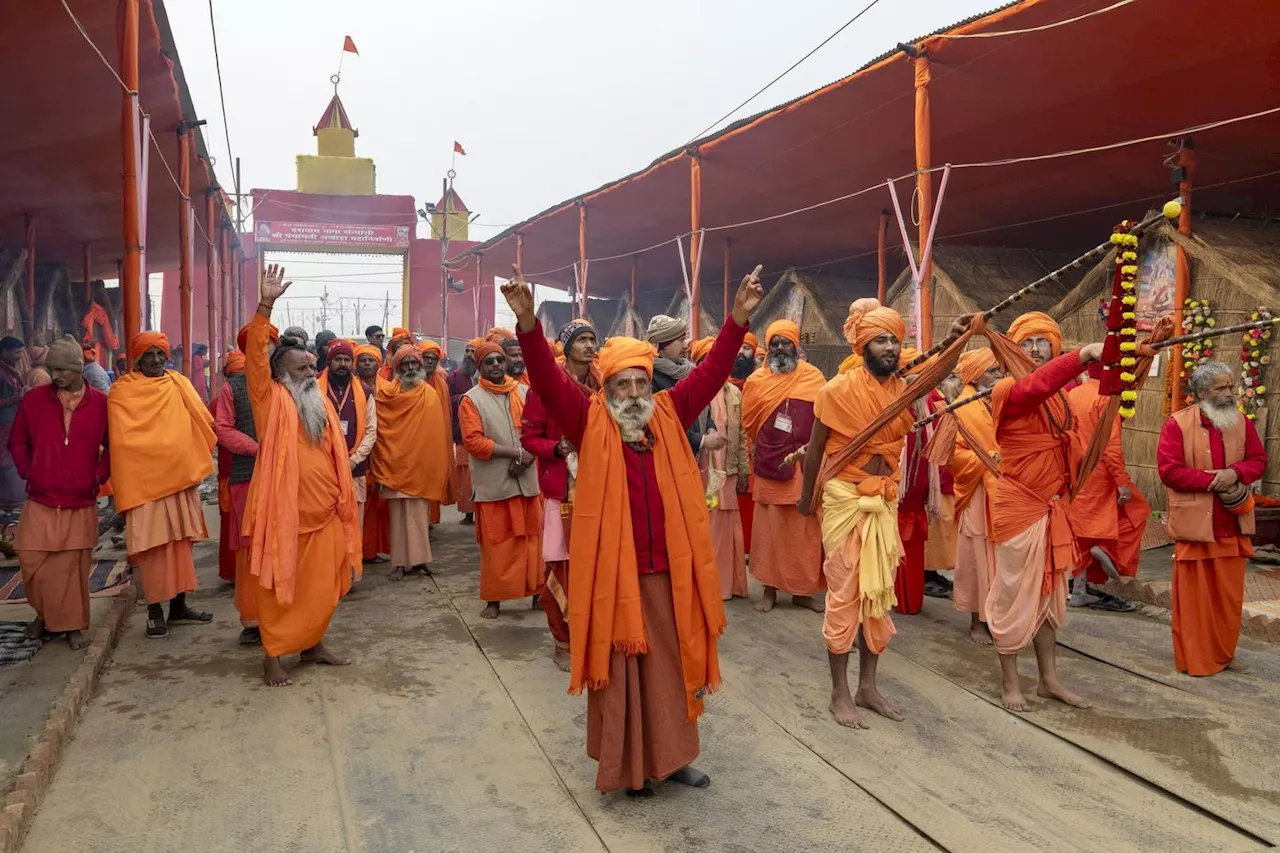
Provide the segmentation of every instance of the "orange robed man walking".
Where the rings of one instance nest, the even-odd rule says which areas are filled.
[[[1076,561],[1074,540],[1068,516],[1070,470],[1082,454],[1085,441],[1063,389],[1077,377],[1086,363],[1099,359],[1103,344],[1092,344],[1061,355],[1062,337],[1056,321],[1040,311],[1019,316],[1010,326],[1008,337],[1027,353],[1037,368],[1021,378],[1004,378],[995,385],[991,399],[1001,460],[999,466],[1000,480],[992,510],[996,568],[987,599],[988,624],[1002,667],[1002,703],[1010,710],[1023,712],[1031,710],[1022,692],[1017,665],[1018,653],[1033,644],[1039,671],[1038,695],[1083,708],[1089,704],[1061,684],[1056,667],[1056,631],[1065,619],[1068,572]]]
[[[1069,602],[1073,606],[1088,606],[1094,609],[1124,612],[1135,609],[1135,605],[1098,590],[1088,590],[1087,584],[1105,584],[1109,575],[1136,577],[1141,553],[1141,544],[1151,508],[1127,472],[1119,422],[1117,418],[1099,462],[1071,501],[1069,516],[1082,563],[1073,582]],[[1095,361],[1088,365],[1090,378],[1068,392],[1068,399],[1083,436],[1091,436],[1108,401],[1099,395],[1101,364]]]
[[[527,387],[508,374],[505,353],[499,345],[485,342],[475,349],[480,378],[477,385],[464,394],[459,406],[459,419],[464,444],[471,458],[470,465],[476,509],[476,535],[481,554],[479,597],[487,603],[480,616],[490,619],[498,616],[501,601],[533,596],[542,586],[547,575],[541,548],[543,517],[534,456],[521,445],[521,427]]]
[[[651,796],[647,781],[668,779],[701,788],[711,783],[708,777],[690,765],[699,752],[697,721],[706,695],[721,686],[716,643],[726,624],[701,477],[685,432],[727,382],[750,315],[762,298],[758,267],[741,284],[731,313],[705,361],[667,391],[652,393],[654,346],[631,338],[612,337],[598,353],[602,390],[587,398],[556,362],[535,314],[532,293],[517,269],[503,291],[515,315],[533,388],[586,462],[579,469],[570,547],[571,694],[588,689],[587,753],[599,762],[595,786],[601,791],[627,790],[632,796]]]
[[[746,381],[742,395],[742,421],[749,442],[754,446],[754,481],[755,507],[753,515],[750,571],[764,586],[763,598],[755,608],[763,613],[772,610],[779,589],[792,596],[793,604],[822,613],[824,605],[815,596],[824,589],[822,532],[817,517],[801,515],[796,506],[803,478],[802,467],[798,460],[788,458],[808,445],[814,424],[814,404],[826,381],[818,367],[799,359],[799,325],[789,320],[778,320],[769,325],[764,338],[768,351],[767,360]]]
[[[377,413],[373,390],[364,384],[355,373],[355,350],[349,341],[338,339],[327,344],[326,368],[316,377],[321,393],[336,412],[347,449],[357,504],[358,521],[362,536],[368,491],[367,480],[369,461],[377,436]],[[355,567],[355,583],[363,577],[363,561]]]
[[[341,597],[351,588],[352,571],[360,558],[357,509],[347,446],[336,413],[320,392],[311,358],[298,339],[285,336],[269,357],[268,342],[273,330],[269,319],[275,302],[288,288],[283,268],[271,264],[263,274],[259,307],[249,327],[246,346],[248,385],[260,447],[249,496],[245,534],[251,541],[250,573],[256,582],[257,606],[264,656],[264,681],[269,687],[291,684],[281,658],[301,651],[301,663],[345,665],[351,662],[330,652],[322,642]]]
[[[376,481],[371,472],[366,471],[364,478],[364,496],[360,511],[363,562],[379,562],[383,560],[379,553],[389,553],[390,546],[389,531],[389,514],[387,505],[380,497]],[[367,344],[355,347],[356,373],[363,385],[367,396],[372,399],[378,389],[388,382],[380,375],[383,359],[381,350],[376,346]],[[357,479],[357,489],[361,485]]]
[[[389,506],[392,579],[398,581],[414,570],[428,576],[432,555],[429,540],[429,501],[441,501],[446,494],[450,468],[444,452],[446,437],[443,409],[446,404],[432,384],[426,380],[421,352],[413,346],[401,346],[391,358],[394,378],[376,391],[378,432],[372,456],[371,472],[379,485],[381,497]]]
[[[1250,668],[1235,657],[1242,617],[1246,564],[1253,551],[1250,535],[1255,532],[1254,501],[1248,486],[1262,478],[1268,458],[1254,424],[1238,412],[1231,369],[1219,362],[1206,362],[1197,367],[1190,379],[1190,390],[1198,402],[1170,416],[1161,430],[1157,453],[1159,473],[1168,493],[1168,531],[1175,544],[1172,598],[1172,635],[1176,668],[1193,676],[1210,676],[1225,669],[1247,672]]]
[[[165,368],[170,352],[168,338],[159,332],[142,332],[129,341],[128,354],[134,369],[114,382],[107,402],[112,451],[112,480],[117,511],[125,516],[127,549],[131,563],[139,568],[148,609],[146,637],[167,637],[169,624],[202,624],[212,621],[212,615],[186,606],[185,594],[197,588],[192,545],[208,536],[198,491],[199,484],[214,471],[212,449],[216,443],[211,414],[185,375]],[[163,612],[163,602],[169,602],[168,618]]]
[[[986,600],[994,574],[995,562],[992,527],[992,506],[998,486],[997,467],[999,456],[990,401],[986,399],[966,405],[954,411],[959,428],[950,463],[955,485],[956,557],[953,597],[955,610],[971,614],[969,636],[973,642],[989,646],[992,641],[987,624]],[[990,347],[967,351],[960,357],[956,372],[964,385],[957,398],[968,397],[991,388],[1002,374]]]

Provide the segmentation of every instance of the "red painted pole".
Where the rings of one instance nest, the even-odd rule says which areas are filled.
[[[691,158],[691,237],[689,258],[691,286],[690,325],[690,340],[699,339],[701,332],[701,321],[700,260],[702,247],[701,220],[701,172],[700,157],[695,153]]]
[[[190,196],[190,133],[184,125],[178,128],[179,181],[180,185],[179,226],[180,260],[179,292],[182,356],[180,370],[188,379],[192,378],[193,321],[192,316],[192,286],[193,236],[191,232],[191,222],[192,204]]]
[[[208,240],[206,247],[207,327],[210,371],[209,386],[211,397],[220,386],[219,378],[212,368],[212,358],[216,347],[217,335],[217,306],[216,293],[218,278],[218,261],[217,234],[218,222],[215,197],[218,190],[210,188],[206,193],[206,225]]]
[[[121,0],[122,15],[119,74],[128,91],[122,95],[121,129],[123,222],[123,261],[121,282],[124,335],[123,345],[127,348],[132,340],[141,330],[141,252],[139,178],[137,171],[139,162],[141,117],[138,111],[137,93],[139,88],[138,77],[139,0]]]

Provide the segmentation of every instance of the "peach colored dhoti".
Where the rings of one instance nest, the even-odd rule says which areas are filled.
[[[896,530],[897,505],[877,497],[860,500],[849,485],[833,479],[824,490],[823,544],[827,555],[822,569],[826,578],[827,594],[823,619],[823,635],[829,652],[836,655],[849,653],[861,627],[864,646],[874,654],[881,654],[896,631],[890,613],[894,603],[893,574],[903,547]],[[863,565],[863,559],[884,561],[885,566]],[[880,589],[872,591],[877,577]]]
[[[986,601],[994,575],[995,565],[994,547],[988,535],[985,487],[979,483],[969,502],[961,513],[956,525],[956,551],[953,596],[955,609],[961,612],[978,614],[980,621],[987,622],[987,610]]]
[[[431,502],[425,499],[412,497],[393,490],[382,488],[382,496],[388,506],[390,526],[390,561],[393,566],[404,568],[431,564],[432,556],[428,534]]]
[[[1041,626],[1047,622],[1055,630],[1064,622],[1067,593],[1067,572],[1055,572],[1047,595],[1042,593],[1047,554],[1049,519],[1047,515],[1007,541],[994,544],[995,571],[986,600],[988,624],[997,651],[1002,654],[1015,654],[1028,646]]]
[[[126,546],[130,562],[139,568],[146,603],[153,604],[169,601],[179,594],[194,591],[197,585],[192,549],[193,543],[208,538],[197,487],[193,486],[183,491],[137,507],[126,512]]]
[[[92,551],[98,540],[97,515],[96,507],[56,508],[29,499],[23,509],[14,541],[27,600],[45,624],[47,630],[54,633],[88,629],[90,621],[89,580],[92,568]]]

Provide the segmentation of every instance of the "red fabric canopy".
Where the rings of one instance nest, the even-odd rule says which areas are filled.
[[[1143,1],[1045,31],[988,38],[925,37],[914,43],[931,57],[932,162],[955,164],[1039,155],[1160,134],[1280,106],[1280,4],[1235,0],[1171,5]],[[693,144],[702,158],[702,225],[708,229],[804,208],[914,171],[914,75],[912,58],[897,50],[836,83]],[[1178,193],[1162,160],[1173,150],[1161,139],[1116,150],[1034,162],[953,171],[939,214],[937,239],[973,244],[1082,250],[1100,241],[1117,218],[1139,215]],[[793,266],[847,273],[874,262],[879,212],[892,207],[887,190],[881,187],[859,197],[761,224],[707,232],[700,279],[716,293],[723,274],[723,239],[731,238],[734,278],[761,262],[769,275]],[[642,171],[584,195],[588,215],[589,294],[619,296],[630,286],[631,254],[690,231],[690,155],[682,148]],[[1194,134],[1198,160],[1193,209],[1250,214],[1275,213],[1280,205],[1280,176],[1251,177],[1280,169],[1280,114]],[[520,224],[480,246],[487,267],[499,273],[514,261],[516,230],[524,235],[524,269],[541,283],[569,286],[578,256],[579,216],[575,198]],[[950,34],[1004,32],[1052,24],[1109,6],[1115,0],[1027,0],[946,31]],[[640,290],[669,290],[682,284],[677,249],[670,243],[637,256]],[[898,182],[905,213],[914,177]],[[901,246],[897,225],[890,224],[889,246]],[[934,173],[935,199],[941,175]]]

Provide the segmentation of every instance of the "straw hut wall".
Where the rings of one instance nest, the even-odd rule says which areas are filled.
[[[692,337],[691,313],[688,300],[683,289],[678,289],[664,310],[655,312],[682,319],[690,323]],[[714,335],[719,330],[721,322],[717,314],[713,313],[712,303],[704,298],[701,305],[700,322],[700,331],[703,336]],[[648,319],[653,319],[651,314]]]
[[[617,336],[638,337],[642,335],[646,324],[636,309],[632,306],[629,297],[624,297],[618,301],[617,310],[613,319],[608,328],[599,330],[607,337]]]
[[[987,309],[1024,286],[1067,264],[1075,258],[1069,254],[1029,249],[938,244],[933,249],[932,337],[935,342],[943,339],[956,319],[960,316]],[[1026,297],[1013,308],[993,318],[992,325],[1002,332],[1021,313],[1047,310],[1062,299],[1081,278],[1082,272],[1075,271],[1064,276],[1062,282],[1049,282]],[[909,268],[901,273],[886,293],[886,302],[901,314],[907,323],[907,344],[917,346],[911,272]]]
[[[572,306],[570,302],[543,301],[538,309],[537,314],[545,332],[550,337],[556,337],[572,317]],[[608,329],[612,326],[619,311],[619,300],[588,298],[587,319],[598,330]]]
[[[1194,220],[1191,237],[1184,237],[1165,221],[1144,237],[1140,249],[1139,296],[1139,327],[1173,311],[1176,246],[1183,245],[1191,261],[1190,298],[1200,300],[1208,299],[1216,325],[1222,327],[1247,321],[1258,308],[1280,309],[1280,221],[1267,221],[1205,217]],[[1156,450],[1159,432],[1166,416],[1166,393],[1171,371],[1182,370],[1166,356],[1158,360],[1156,375],[1149,376],[1139,399],[1135,417],[1124,424],[1122,435],[1129,472],[1154,508],[1163,510],[1167,501],[1156,468]],[[1061,325],[1065,339],[1083,342],[1102,340],[1105,333],[1100,307],[1111,295],[1115,260],[1112,252],[1087,274],[1077,287],[1049,312]],[[1280,417],[1266,417],[1263,409],[1257,422],[1270,458],[1263,482],[1264,491],[1272,495],[1280,491]],[[1213,358],[1226,364],[1239,379],[1243,338],[1239,333],[1216,339]],[[1280,381],[1280,348],[1263,372],[1268,407],[1275,405],[1275,389]]]
[[[768,292],[753,316],[752,325],[763,347],[767,342],[762,338],[769,324],[780,319],[788,319],[800,325],[801,345],[809,362],[816,366],[828,377],[835,376],[840,363],[850,354],[850,347],[844,338],[843,327],[851,302],[862,297],[875,296],[877,288],[876,281],[840,277],[790,270],[785,272]]]

